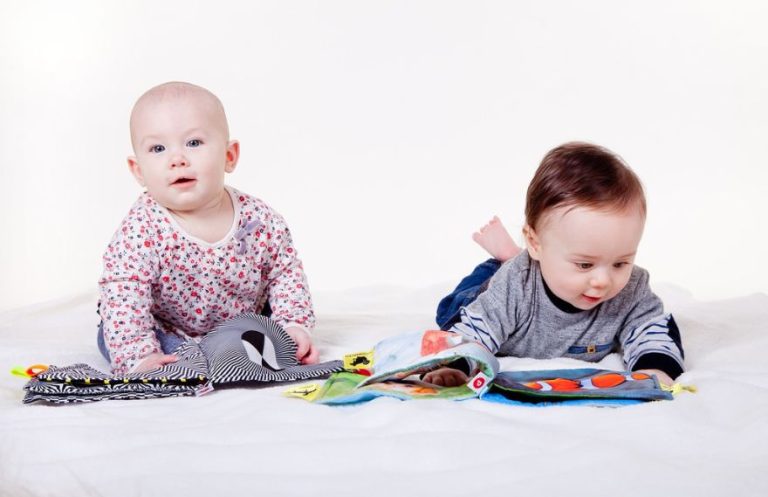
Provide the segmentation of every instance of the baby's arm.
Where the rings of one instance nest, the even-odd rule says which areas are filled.
[[[496,354],[502,345],[509,337],[509,330],[513,329],[515,321],[514,306],[521,289],[514,285],[515,278],[510,276],[512,265],[504,264],[489,281],[488,288],[478,296],[476,300],[460,310],[460,321],[453,325],[448,331],[459,333],[484,345],[491,353]]]
[[[624,327],[619,336],[619,340],[623,348],[623,359],[628,370],[655,374],[661,382],[669,384],[684,371],[683,361],[684,357],[680,333],[672,314],[665,314],[661,300],[649,289],[647,273],[643,271],[635,294],[634,305],[627,318]]]
[[[624,348],[623,359],[629,371],[642,371],[657,375],[660,381],[671,384],[673,379],[680,375],[684,371],[683,362],[683,352],[678,329],[672,314],[663,314],[654,317],[635,327],[628,333],[623,334],[622,344]],[[658,371],[665,374],[659,375]]]
[[[104,337],[111,359],[112,371],[117,374],[150,369],[157,364],[148,357],[155,354],[163,355],[154,332],[156,324],[150,312],[151,304],[151,283],[157,272],[157,259],[153,249],[153,241],[148,228],[148,218],[139,205],[135,205],[126,217],[114,236],[103,256],[103,273],[99,283],[100,298],[99,311],[102,320]],[[145,358],[150,361],[143,364]]]
[[[271,222],[267,223],[268,236],[272,243],[272,255],[267,288],[269,302],[272,310],[272,319],[281,324],[297,345],[297,358],[304,364],[317,363],[319,354],[312,342],[310,333],[314,326],[315,320],[311,297],[302,264],[293,245],[291,234],[283,218],[274,212]]]
[[[674,384],[674,380],[665,372],[658,369],[639,369],[635,372],[640,372],[656,376],[659,382],[663,385],[670,386]]]

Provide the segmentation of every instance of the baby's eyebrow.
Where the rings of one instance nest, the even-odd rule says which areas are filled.
[[[143,137],[140,142],[140,145],[143,146],[148,142],[159,142],[162,140],[157,136],[153,135],[150,135]]]
[[[633,257],[636,255],[636,251],[623,255],[619,256],[618,259],[624,259]]]
[[[600,259],[600,257],[592,255],[583,254],[575,253],[570,255],[572,258],[586,260],[596,260]],[[632,252],[627,254],[618,256],[616,259],[623,259],[630,258],[636,255],[636,252]]]
[[[571,254],[571,258],[581,260],[594,260],[598,259],[597,257],[584,254]]]

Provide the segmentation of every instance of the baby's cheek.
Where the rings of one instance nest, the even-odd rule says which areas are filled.
[[[628,273],[620,280],[614,289],[612,297],[614,297],[624,289],[628,283],[631,275],[631,273]]]

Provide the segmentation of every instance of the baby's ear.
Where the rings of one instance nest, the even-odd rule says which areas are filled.
[[[526,224],[523,229],[523,233],[526,246],[528,251],[531,258],[535,260],[539,260],[540,256],[540,241],[537,234],[533,228]]]
[[[226,157],[225,170],[228,174],[235,170],[239,157],[240,149],[238,140],[232,140],[227,143]]]
[[[131,173],[139,184],[140,186],[144,187],[146,186],[140,166],[135,156],[129,156],[127,159],[129,169]]]

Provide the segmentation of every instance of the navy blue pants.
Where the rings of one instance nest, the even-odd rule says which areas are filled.
[[[498,270],[502,263],[495,259],[489,259],[476,267],[471,274],[462,279],[456,288],[448,295],[441,300],[437,308],[436,321],[441,330],[447,330],[454,324],[460,320],[460,309],[474,301],[488,287],[488,283],[491,278]]]

